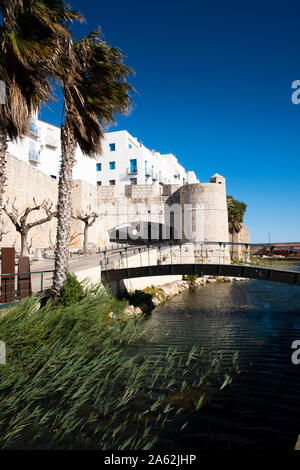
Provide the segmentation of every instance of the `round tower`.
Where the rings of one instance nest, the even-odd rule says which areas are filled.
[[[183,226],[182,240],[186,242],[190,241],[197,242],[228,242],[228,220],[225,178],[217,174],[210,178],[210,183],[200,183],[184,185],[179,190],[179,195],[182,214],[182,228]],[[201,248],[203,261],[210,262],[229,262],[229,252],[228,247],[206,244]]]

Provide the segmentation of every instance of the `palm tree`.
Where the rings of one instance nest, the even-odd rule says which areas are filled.
[[[231,196],[227,196],[228,219],[228,223],[229,231],[232,235],[232,239],[231,256],[233,259],[233,250],[234,234],[239,233],[242,227],[245,212],[247,207],[246,203],[239,201],[235,199]]]
[[[77,12],[73,11],[61,0],[0,0],[0,12],[2,16],[2,24],[0,24],[0,44],[1,48],[0,65],[0,79],[4,82],[6,91],[5,104],[0,106],[0,212],[2,208],[5,179],[7,144],[8,139],[15,140],[28,132],[30,116],[40,108],[42,102],[48,101],[52,91],[51,80],[55,75],[57,66],[61,56],[62,44],[69,39],[70,34],[66,26],[69,21],[80,16]]]
[[[128,111],[131,101],[130,92],[132,88],[126,81],[128,75],[133,71],[123,63],[123,55],[119,49],[112,47],[104,41],[99,31],[94,31],[85,38],[80,40],[67,50],[65,61],[72,68],[72,72],[62,76],[62,88],[64,96],[64,120],[61,131],[61,149],[62,159],[59,179],[57,225],[57,236],[55,258],[55,268],[52,292],[53,297],[59,296],[65,281],[68,267],[71,212],[72,172],[75,159],[75,153],[77,145],[86,156],[91,157],[101,153],[101,141],[104,135],[104,127],[114,122],[114,118],[117,113],[124,113]]]

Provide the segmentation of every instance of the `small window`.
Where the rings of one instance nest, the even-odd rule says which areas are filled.
[[[109,185],[112,185],[110,186],[115,185],[115,180],[109,180]]]
[[[36,143],[32,141],[30,141],[29,144],[29,160],[34,162],[38,162],[39,160],[39,156],[37,150]]]
[[[137,183],[137,178],[130,178],[130,184],[132,185],[136,185]]]
[[[29,129],[32,134],[36,135],[37,131],[37,129],[36,120],[33,118],[30,119]]]
[[[133,173],[137,173],[137,159],[131,159],[130,162],[130,171],[131,175]]]
[[[115,151],[116,145],[115,147],[115,143],[111,143],[110,145],[109,143],[109,147],[110,151]]]
[[[111,161],[113,162],[109,162],[109,169],[111,170],[115,170],[115,161]]]
[[[129,143],[129,149],[133,148],[132,147],[132,144]]]
[[[101,163],[96,163],[96,171],[101,171]]]
[[[101,186],[102,184],[102,182],[101,181],[97,181],[97,186]]]

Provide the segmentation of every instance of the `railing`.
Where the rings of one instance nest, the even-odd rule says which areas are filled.
[[[58,142],[56,138],[52,136],[46,136],[45,144],[47,147],[56,148],[58,147]]]
[[[122,249],[120,244],[113,248],[109,249],[106,248],[100,252],[103,256],[100,262],[102,270],[119,269],[123,264],[123,267],[128,267],[130,263],[132,267],[133,256],[138,254],[136,266],[144,266],[148,264],[158,264],[167,264],[192,263],[196,264],[207,263],[212,263],[219,264],[226,263],[231,264],[231,248],[236,249],[242,247],[242,255],[245,263],[249,263],[252,255],[250,250],[260,247],[269,247],[269,244],[258,244],[210,241],[198,242],[186,242],[182,243],[157,241],[157,243],[150,242],[138,245],[127,245]],[[300,252],[300,250],[291,247],[290,250],[295,255],[293,259],[295,262],[299,261],[299,268],[297,268],[300,272],[300,258],[296,257]],[[142,261],[141,253],[148,251],[148,261],[144,256]],[[274,262],[273,258],[269,258],[270,264]],[[150,253],[152,253],[152,262],[150,263]]]
[[[29,157],[28,155],[29,161],[33,162],[40,163],[40,159],[39,152],[35,150],[30,150],[29,153]]]
[[[18,273],[0,274],[1,282],[1,297],[0,308],[4,308],[17,302],[34,292],[41,293],[46,289],[52,286],[53,270],[42,271]],[[50,272],[52,276],[49,276]],[[17,289],[15,288],[17,283]]]
[[[117,253],[109,250],[103,252],[103,260],[101,260],[102,282],[109,282],[140,277],[171,275],[186,275],[190,274],[235,277],[241,277],[266,281],[280,282],[300,286],[300,258],[294,258],[295,263],[288,266],[284,265],[279,268],[275,265],[265,265],[257,264],[249,257],[251,245],[247,244],[224,242],[188,242],[179,244],[171,243],[165,244],[132,246],[131,250],[127,247]],[[231,263],[229,252],[230,245],[242,245],[245,249],[245,261],[235,264]]]
[[[128,167],[127,170],[128,175],[136,175],[138,172],[138,168],[136,167]]]

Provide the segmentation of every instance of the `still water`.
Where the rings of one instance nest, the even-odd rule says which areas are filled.
[[[223,367],[230,365],[234,352],[239,351],[239,364],[242,372],[225,391],[216,396],[209,405],[190,415],[188,427],[183,432],[172,434],[172,428],[165,436],[163,432],[157,447],[215,449],[275,449],[292,450],[300,432],[300,365],[294,365],[291,360],[292,350],[291,346],[294,340],[300,340],[300,287],[252,280],[246,282],[224,283],[213,283],[187,291],[159,306],[153,311],[149,320],[149,330],[143,346],[145,353],[155,355],[165,352],[171,344],[178,346],[179,351],[186,352],[193,345],[204,347],[205,351],[223,352]]]

